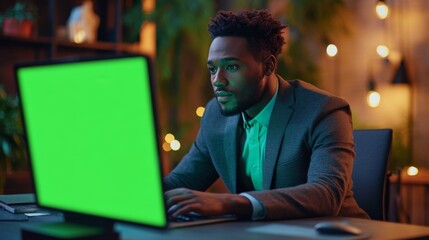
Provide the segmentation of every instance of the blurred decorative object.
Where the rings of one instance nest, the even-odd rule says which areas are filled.
[[[394,76],[392,80],[392,84],[410,84],[410,81],[406,67],[405,59],[401,59],[401,61],[397,70],[396,71]]]
[[[72,9],[70,16],[67,22],[68,34],[69,38],[72,42],[79,43],[85,42],[92,43],[97,40],[97,29],[99,25],[99,17],[94,13],[93,8],[93,1],[84,1],[82,5]]]
[[[377,16],[381,19],[386,19],[389,13],[389,8],[386,3],[385,0],[379,0],[376,5],[375,9]]]
[[[4,186],[7,174],[17,170],[25,169],[27,166],[27,158],[23,136],[23,131],[18,103],[18,98],[7,95],[2,86],[0,86],[0,195],[3,191],[3,186]]]
[[[33,3],[25,1],[18,1],[6,11],[3,17],[2,23],[3,33],[4,35],[24,37],[29,37],[35,32],[36,24],[38,13],[37,7]]]

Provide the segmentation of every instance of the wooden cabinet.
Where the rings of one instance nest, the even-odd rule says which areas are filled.
[[[123,52],[142,52],[139,48],[139,43],[124,43],[123,38],[124,30],[122,24],[122,19],[124,12],[135,4],[135,1],[129,0],[92,0],[94,12],[99,16],[99,24],[97,34],[97,41],[90,43],[75,43],[69,40],[67,36],[67,21],[73,8],[82,4],[85,0],[26,0],[37,5],[38,15],[35,29],[30,37],[11,36],[0,33],[0,83],[5,87],[7,92],[13,93],[17,92],[14,80],[14,65],[18,62],[25,62],[67,57],[89,56],[118,53]],[[5,12],[9,8],[17,1],[14,0],[2,0],[0,4],[0,14]]]
[[[389,220],[420,225],[424,225],[429,226],[429,169],[420,168],[418,174],[414,176],[411,176],[406,173],[406,169],[402,170],[399,179],[397,174],[391,176],[390,180],[391,184],[390,193],[390,213],[391,218]]]

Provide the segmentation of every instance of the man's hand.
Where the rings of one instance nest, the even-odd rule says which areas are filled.
[[[204,216],[217,216],[229,214],[235,214],[238,216],[245,218],[250,218],[252,211],[252,206],[249,200],[245,197],[235,194],[212,193],[196,191],[184,188],[168,190],[165,194],[167,200],[168,214],[174,217],[192,212],[200,214]]]

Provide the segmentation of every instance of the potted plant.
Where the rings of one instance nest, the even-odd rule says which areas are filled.
[[[2,86],[0,84],[0,195],[3,191],[3,189],[6,179],[6,177],[16,171],[28,169],[28,163],[23,136],[23,130],[18,102],[18,97],[9,95],[5,92]]]
[[[3,16],[2,22],[3,34],[6,35],[25,37],[31,36],[34,31],[38,14],[38,10],[35,4],[25,1],[18,1],[7,10]]]

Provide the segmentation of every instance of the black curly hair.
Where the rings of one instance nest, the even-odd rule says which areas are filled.
[[[234,36],[243,37],[247,39],[248,46],[253,55],[256,59],[261,60],[265,57],[272,54],[276,57],[280,54],[282,46],[285,42],[285,41],[282,35],[282,30],[288,26],[282,25],[277,19],[276,21],[267,10],[246,10],[244,11],[235,12],[227,11],[219,11],[210,21],[208,25],[208,30],[213,40],[214,38],[221,36]]]

